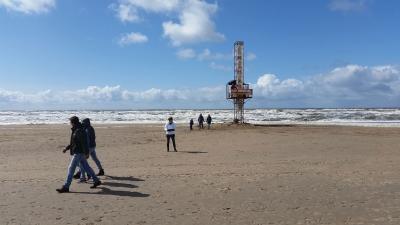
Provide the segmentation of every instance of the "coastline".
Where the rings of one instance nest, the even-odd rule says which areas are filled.
[[[176,123],[183,124],[187,124],[191,118],[196,121],[199,114],[211,114],[214,123],[230,123],[233,119],[233,110],[221,110],[209,109],[207,110],[140,110],[120,111],[116,110],[94,111],[67,111],[63,110],[49,111],[26,111],[22,112],[16,111],[0,111],[0,124],[65,124],[72,115],[77,115],[81,118],[90,118],[93,123],[98,124],[161,124],[165,123],[168,116],[173,116]],[[400,127],[400,109],[394,108],[389,109],[279,109],[255,109],[246,111],[245,121],[254,124],[291,124],[314,125],[346,125],[386,127],[389,126],[396,127]]]
[[[400,128],[400,122],[392,123],[373,122],[359,123],[348,122],[336,123],[318,123],[311,122],[305,123],[281,122],[259,123],[246,123],[243,125],[237,125],[231,122],[221,122],[219,123],[212,123],[212,126],[218,128],[224,127],[239,126],[262,127],[334,127],[365,128]],[[158,122],[150,123],[135,123],[125,122],[121,123],[117,122],[113,123],[104,123],[94,122],[93,125],[99,127],[133,127],[137,126],[150,127],[164,127],[165,123]],[[8,129],[6,128],[15,129],[20,128],[59,127],[70,126],[66,123],[44,123],[38,124],[34,124],[0,124],[0,129]],[[177,122],[176,124],[180,127],[185,128],[189,127],[188,123],[181,123]],[[193,127],[197,128],[196,122]]]

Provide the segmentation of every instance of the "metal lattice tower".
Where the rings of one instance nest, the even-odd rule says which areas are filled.
[[[234,123],[244,123],[244,104],[247,99],[252,98],[253,90],[249,88],[248,84],[244,83],[244,41],[238,41],[234,43],[234,80],[229,81],[226,87],[226,98],[232,100],[234,104]]]

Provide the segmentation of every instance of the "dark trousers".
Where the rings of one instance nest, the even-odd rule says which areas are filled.
[[[170,134],[172,135],[166,135],[167,141],[167,151],[169,151],[169,147],[170,139],[172,139],[173,146],[175,151],[176,151],[175,135],[176,134]]]

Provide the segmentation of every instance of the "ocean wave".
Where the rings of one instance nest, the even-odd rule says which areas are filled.
[[[233,111],[225,109],[224,110],[208,109],[206,110],[180,109],[174,110],[83,110],[79,111],[69,110],[27,111],[0,111],[0,125],[16,125],[39,124],[68,124],[68,118],[74,115],[84,118],[90,118],[94,124],[163,124],[169,116],[173,116],[177,123],[188,123],[191,118],[197,121],[197,117],[201,112],[205,116],[210,113],[213,118],[213,122],[218,123],[231,122],[233,118]],[[387,126],[400,127],[400,109],[249,109],[245,111],[245,121],[249,123],[260,124],[301,124],[324,125],[345,125],[368,126]]]

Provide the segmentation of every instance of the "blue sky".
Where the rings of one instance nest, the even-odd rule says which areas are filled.
[[[88,0],[0,0],[0,109],[124,108],[225,108],[231,105],[225,100],[224,84],[233,77],[232,47],[235,40],[244,40],[247,59],[245,63],[245,80],[252,85],[255,97],[249,103],[249,107],[400,107],[400,29],[400,2],[393,0],[382,1],[372,0],[327,0],[321,1],[253,0],[246,1],[234,0],[113,0],[106,1]]]

